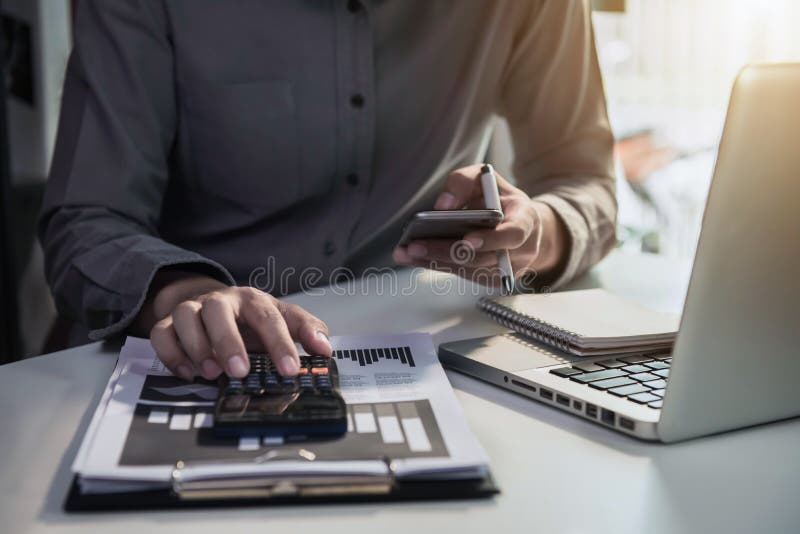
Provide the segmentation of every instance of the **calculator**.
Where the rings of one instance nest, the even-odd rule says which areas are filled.
[[[250,354],[250,373],[242,379],[225,376],[220,376],[218,397],[216,401],[213,426],[215,435],[222,437],[231,436],[280,436],[286,438],[341,435],[347,431],[347,420],[346,405],[338,390],[339,386],[338,370],[334,359],[320,356],[300,356],[300,369],[297,377],[281,377],[267,354]]]

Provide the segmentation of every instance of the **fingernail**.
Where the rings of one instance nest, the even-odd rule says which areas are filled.
[[[325,343],[330,347],[330,340],[328,336],[325,332],[321,331],[316,331],[316,336],[319,340],[324,342]]]
[[[413,258],[423,258],[428,255],[428,251],[425,246],[418,243],[412,243],[408,245],[407,250],[408,254]]]
[[[475,250],[479,249],[483,246],[484,242],[484,240],[480,238],[475,237],[471,237],[466,240]]]
[[[192,381],[194,377],[194,373],[192,368],[185,364],[180,364],[176,370],[176,374],[181,378],[186,381]]]
[[[248,367],[247,363],[243,357],[239,355],[234,355],[229,358],[226,363],[226,371],[228,375],[233,377],[242,378],[248,374]]]
[[[438,198],[435,204],[434,209],[439,210],[450,210],[456,208],[456,197],[452,194],[448,192],[443,192]]]
[[[282,376],[294,376],[298,374],[299,368],[298,359],[291,355],[285,355],[280,357],[276,365],[277,365],[279,372]]]
[[[210,359],[205,359],[201,364],[201,368],[203,377],[210,380],[215,378],[221,374],[222,370],[219,366],[215,361]]]

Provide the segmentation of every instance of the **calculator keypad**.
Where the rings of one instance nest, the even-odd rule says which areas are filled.
[[[220,378],[220,395],[216,404],[214,429],[219,434],[258,435],[289,434],[292,428],[303,428],[303,432],[309,435],[320,434],[343,433],[346,429],[346,413],[343,399],[336,390],[338,386],[338,371],[334,359],[316,356],[301,356],[300,372],[294,377],[284,377],[279,374],[271,360],[265,354],[250,354],[251,369],[249,374],[241,379],[224,376]]]

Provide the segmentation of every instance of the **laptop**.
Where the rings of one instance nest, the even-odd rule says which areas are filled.
[[[671,351],[586,358],[572,356],[513,334],[441,344],[439,354],[443,365],[624,433],[645,440],[672,442],[783,419],[800,416],[800,144],[800,64],[751,65],[742,70],[734,83],[677,340]]]

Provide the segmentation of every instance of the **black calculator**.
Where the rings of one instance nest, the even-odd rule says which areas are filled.
[[[218,436],[280,436],[287,438],[340,435],[347,431],[347,416],[345,402],[338,391],[339,383],[338,370],[334,359],[320,356],[300,356],[300,373],[295,377],[281,377],[270,358],[263,354],[250,354],[250,373],[243,379],[221,376],[219,380],[219,393],[215,404],[214,423],[214,433]]]

